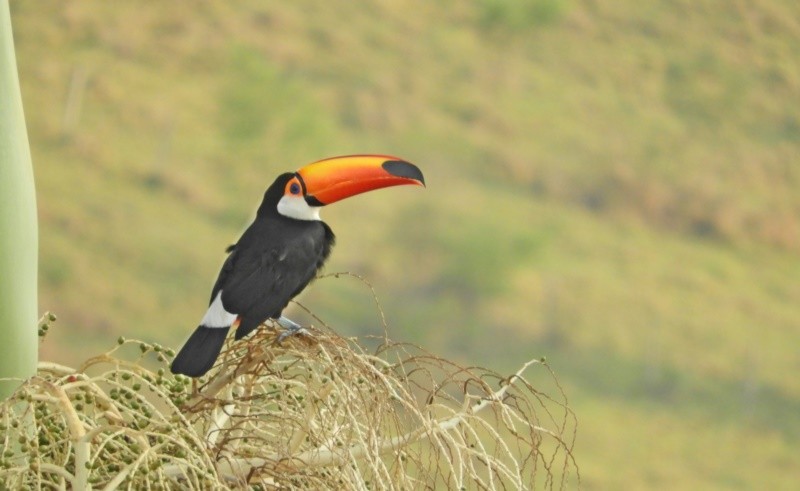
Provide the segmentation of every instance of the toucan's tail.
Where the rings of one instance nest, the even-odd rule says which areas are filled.
[[[199,377],[206,373],[214,364],[221,350],[230,327],[207,327],[200,325],[192,334],[175,357],[171,365],[171,372],[177,374],[183,374],[192,377]]]

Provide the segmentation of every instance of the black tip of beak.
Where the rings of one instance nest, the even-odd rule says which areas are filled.
[[[382,163],[382,168],[390,174],[394,176],[412,179],[420,182],[424,186],[425,184],[424,177],[420,169],[411,163],[399,160],[388,160]]]

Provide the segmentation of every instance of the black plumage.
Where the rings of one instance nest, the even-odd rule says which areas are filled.
[[[210,304],[221,290],[222,302],[227,312],[236,312],[240,317],[240,322],[234,337],[239,340],[267,319],[277,319],[290,301],[302,291],[315,276],[328,257],[335,241],[334,233],[324,222],[317,220],[300,220],[286,217],[277,212],[276,207],[288,178],[281,177],[267,192],[255,220],[232,248],[212,290]],[[271,194],[277,188],[277,197]]]
[[[226,250],[228,254],[212,290],[208,309],[199,325],[178,353],[171,366],[172,372],[197,377],[207,372],[213,365],[220,352],[231,325],[238,325],[234,337],[240,340],[268,319],[279,319],[289,302],[311,282],[328,257],[335,240],[333,232],[319,217],[321,207],[349,197],[376,189],[407,184],[425,186],[422,171],[412,164],[389,155],[351,155],[321,160],[308,165],[295,172],[280,175],[267,190],[254,220],[237,242]],[[299,326],[284,318],[279,322],[291,332],[297,332]]]
[[[336,238],[328,225],[319,220],[300,220],[281,215],[276,206],[283,196],[285,187],[295,174],[288,173],[280,176],[267,190],[255,219],[236,243],[228,248],[228,254],[212,290],[209,305],[214,301],[221,290],[222,305],[226,312],[238,314],[239,323],[234,339],[241,339],[268,319],[278,319],[290,301],[311,282],[328,257]],[[185,344],[171,365],[172,372],[197,377],[209,370],[218,356],[229,328],[200,325]]]
[[[185,343],[172,363],[171,368],[172,373],[188,375],[194,377],[199,377],[211,369],[220,352],[230,328],[212,328],[202,326],[197,327]]]

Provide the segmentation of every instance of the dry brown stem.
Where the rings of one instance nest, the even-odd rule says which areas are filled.
[[[245,342],[230,343],[216,368],[194,388],[187,378],[170,376],[165,368],[171,353],[157,346],[127,340],[109,353],[90,359],[78,370],[42,362],[39,373],[2,406],[3,452],[0,462],[0,481],[13,488],[40,487],[83,489],[87,483],[97,489],[140,488],[224,489],[253,487],[257,489],[508,489],[561,488],[578,477],[572,453],[576,422],[559,388],[553,398],[536,389],[528,377],[545,374],[548,382],[555,380],[547,365],[538,360],[528,361],[514,375],[502,376],[485,369],[463,367],[410,345],[385,342],[374,353],[327,330],[314,332],[313,337],[294,337],[277,346],[275,332],[263,328]],[[123,354],[139,346],[138,358]]]

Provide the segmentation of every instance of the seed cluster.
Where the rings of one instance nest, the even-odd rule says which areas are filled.
[[[513,376],[505,377],[484,369],[463,367],[412,346],[387,341],[371,351],[328,330],[316,330],[311,337],[292,337],[278,345],[276,332],[262,328],[246,341],[228,343],[217,365],[205,377],[195,381],[168,371],[174,351],[155,344],[120,338],[114,348],[74,369],[44,362],[36,375],[0,406],[0,484],[11,489],[47,488],[206,489],[394,489],[447,488],[523,489],[535,487],[562,487],[578,472],[571,455],[576,422],[559,388],[557,398],[535,389],[522,375],[530,367],[539,367],[553,377],[543,360],[532,360]]]
[[[181,465],[185,471],[181,478],[194,484],[196,488],[213,488],[219,481],[204,444],[179,409],[191,391],[190,380],[182,376],[173,376],[165,369],[174,352],[158,345],[120,338],[116,347],[104,354],[89,360],[78,370],[50,363],[41,363],[37,375],[21,386],[12,397],[3,403],[0,419],[0,483],[10,489],[61,488],[65,487],[80,488],[77,484],[102,487],[117,479],[136,488],[135,483],[147,482],[151,489],[167,489],[178,481],[163,471],[168,466]],[[56,317],[48,314],[40,321],[39,332],[43,338],[47,333]]]

